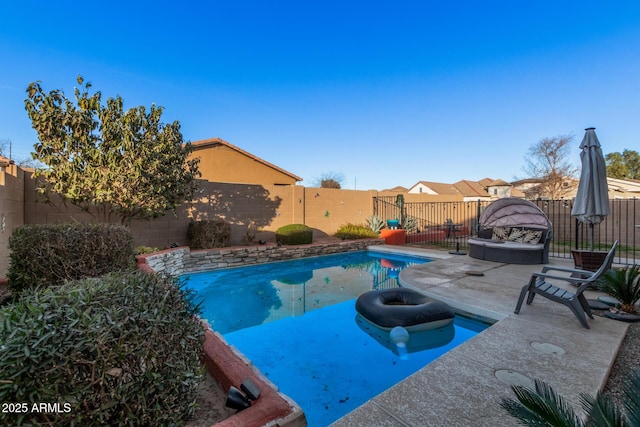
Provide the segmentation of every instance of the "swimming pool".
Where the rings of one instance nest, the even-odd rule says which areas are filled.
[[[411,353],[403,357],[389,342],[388,333],[359,320],[355,310],[355,299],[362,293],[373,288],[398,287],[398,273],[403,267],[429,261],[424,259],[368,252],[356,252],[249,267],[185,276],[189,287],[197,291],[196,300],[203,300],[203,317],[209,320],[215,330],[223,334],[228,343],[236,347],[268,378],[304,410],[309,426],[326,426],[418,370],[436,358],[485,329],[488,325],[458,316],[451,327],[438,329],[421,336],[412,334],[408,344]]]
[[[208,320],[214,330],[224,335],[233,331],[293,316],[300,316],[307,312],[355,298],[367,290],[398,287],[398,272],[405,267],[428,262],[428,258],[407,257],[362,251],[308,258],[184,275],[180,278],[190,288],[196,291],[198,300],[204,301],[202,317]]]

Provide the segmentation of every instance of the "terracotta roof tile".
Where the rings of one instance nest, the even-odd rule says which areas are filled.
[[[461,194],[456,188],[453,184],[435,182],[421,181],[413,186],[414,187],[419,184],[421,184],[429,188],[438,194],[445,195],[459,195]]]
[[[511,184],[501,179],[498,179],[494,181],[488,186],[511,186]]]
[[[478,182],[465,180],[462,180],[455,183],[454,185],[462,195],[469,197],[476,196],[483,197],[487,197],[488,195],[483,185]]]

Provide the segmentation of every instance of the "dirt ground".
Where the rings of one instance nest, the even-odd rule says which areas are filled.
[[[201,386],[197,400],[197,406],[194,418],[185,424],[188,427],[209,427],[218,422],[221,421],[234,414],[236,411],[226,407],[226,394],[217,383],[213,380],[211,376],[207,373]]]

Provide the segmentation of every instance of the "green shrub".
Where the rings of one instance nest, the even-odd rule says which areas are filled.
[[[13,291],[20,292],[25,289],[40,286],[56,286],[68,281],[88,277],[96,277],[114,271],[130,270],[134,262],[133,239],[128,228],[119,225],[99,224],[49,224],[23,226],[16,229],[9,239],[10,254],[8,272],[9,283]]]
[[[181,425],[186,418],[192,416],[203,371],[200,360],[204,331],[196,316],[198,308],[191,303],[191,294],[180,289],[172,279],[136,272],[120,273],[79,281],[72,281],[60,286],[25,291],[21,299],[0,308],[0,340],[2,352],[0,359],[0,402],[41,402],[58,403],[62,412],[49,414],[29,410],[26,414],[0,413],[0,425],[76,425],[81,426],[126,425]]]
[[[191,249],[206,249],[224,247],[229,244],[231,233],[231,228],[230,224],[220,219],[214,220],[193,221],[189,223],[187,233]]]
[[[313,235],[313,229],[303,224],[291,224],[279,228],[276,232],[275,236],[277,241],[283,244],[292,245],[308,244],[312,243]]]
[[[374,238],[378,238],[379,236],[378,232],[375,232],[366,225],[361,225],[348,223],[343,225],[342,225],[334,235],[336,237],[346,239],[357,239]]]

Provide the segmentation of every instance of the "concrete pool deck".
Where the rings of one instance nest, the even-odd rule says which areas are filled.
[[[332,424],[336,427],[349,426],[515,426],[520,425],[498,405],[503,397],[514,397],[508,383],[529,384],[530,379],[539,379],[548,383],[580,413],[579,394],[584,393],[594,396],[606,383],[611,368],[628,328],[628,324],[596,316],[588,321],[591,329],[584,329],[567,307],[538,296],[531,305],[524,305],[518,316],[513,313],[522,286],[526,284],[532,272],[541,270],[543,265],[525,265],[505,264],[474,259],[466,255],[451,255],[445,252],[386,245],[369,249],[433,257],[433,262],[411,267],[400,273],[401,283],[447,303],[456,310],[496,321],[494,325],[436,360]],[[569,260],[551,257],[549,265],[573,266]],[[595,298],[603,294],[589,291],[586,298]],[[466,272],[480,272],[483,276],[471,276]]]

